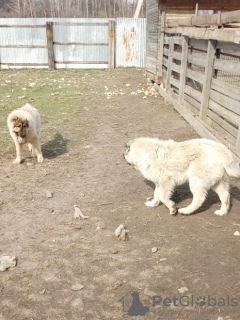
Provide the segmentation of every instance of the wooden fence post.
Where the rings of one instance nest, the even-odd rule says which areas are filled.
[[[54,58],[53,41],[52,25],[53,23],[51,22],[46,22],[46,30],[47,40],[48,58],[48,65],[50,70],[53,70],[54,68]]]
[[[237,138],[236,145],[236,149],[240,156],[240,127],[239,125]]]
[[[108,54],[108,68],[114,68],[115,66],[115,58],[114,60],[115,52],[115,24],[114,20],[109,20],[109,37]]]
[[[158,49],[157,74],[157,83],[163,82],[162,81],[162,76],[163,76],[162,72],[163,64],[163,57],[164,41],[165,23],[165,12],[162,12],[161,15],[161,22],[160,33],[160,37],[158,37]]]
[[[213,74],[213,69],[215,56],[217,41],[215,40],[208,40],[208,45],[207,58],[205,70],[205,74],[203,86],[201,102],[200,109],[200,115],[199,113],[200,118],[204,121],[206,121],[207,117],[207,113],[209,104],[210,93],[211,85]]]
[[[172,59],[174,48],[174,41],[173,37],[171,37],[169,47],[169,51],[167,67],[167,72],[166,87],[167,91],[170,87],[170,83],[172,70],[172,60],[174,59]]]
[[[183,102],[184,98],[184,92],[186,81],[187,64],[188,54],[188,38],[187,36],[183,36],[182,49],[181,66],[180,80],[179,95],[179,101],[182,102]]]

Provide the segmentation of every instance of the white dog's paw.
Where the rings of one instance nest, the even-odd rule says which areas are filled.
[[[155,202],[152,200],[150,201],[148,201],[144,203],[146,206],[151,207],[155,207],[159,205],[159,204]]]
[[[172,208],[170,211],[170,215],[176,215],[178,213],[178,209],[176,208]]]
[[[178,209],[178,211],[180,214],[189,215],[193,212],[189,212],[186,206],[185,208],[184,208],[182,208]]]
[[[215,215],[222,216],[227,214],[227,211],[217,210],[214,212]]]
[[[41,163],[45,160],[44,159],[42,155],[40,155],[36,158],[39,160],[37,161]]]
[[[22,160],[22,159],[17,157],[13,162],[15,164],[21,164]]]

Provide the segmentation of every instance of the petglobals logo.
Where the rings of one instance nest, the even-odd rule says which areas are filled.
[[[148,311],[149,313],[149,307],[144,305],[140,300],[139,294],[140,293],[135,291],[131,291],[129,292],[119,300],[122,303],[124,315],[123,313],[122,317],[125,318],[126,318],[134,316],[145,316]]]
[[[207,307],[237,307],[238,305],[238,300],[237,298],[233,298],[228,295],[224,297],[217,298],[209,295],[207,297],[201,296],[200,295],[196,297],[192,295],[193,296],[185,296],[185,295],[178,298],[175,296],[171,298],[166,297],[166,298],[161,297],[163,296],[153,296],[152,305],[154,307],[158,305],[160,305],[164,307],[172,307],[170,306],[179,307],[191,307],[197,306],[202,307],[206,306]]]
[[[136,291],[130,291],[126,294],[118,301],[122,303],[122,312],[123,310],[122,318],[129,319],[136,316],[147,316],[147,312],[154,313],[173,313],[177,312],[192,313],[211,313],[215,312],[217,307],[218,311],[234,313],[238,313],[239,302],[237,298],[227,295],[221,297],[217,297],[209,295],[200,295],[196,296],[192,295],[183,295],[179,297],[174,296],[172,297],[164,297],[160,295],[154,295],[152,298],[152,303],[149,302],[149,298],[144,297],[144,293],[140,293]]]

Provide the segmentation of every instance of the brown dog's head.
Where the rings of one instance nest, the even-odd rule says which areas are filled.
[[[13,132],[15,132],[16,136],[23,138],[25,138],[27,134],[29,126],[28,120],[27,119],[23,119],[17,116],[13,116],[11,120],[13,129]]]

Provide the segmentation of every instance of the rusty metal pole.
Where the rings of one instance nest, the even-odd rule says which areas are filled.
[[[114,20],[109,20],[109,37],[108,54],[108,68],[114,68],[115,66],[115,24]]]

